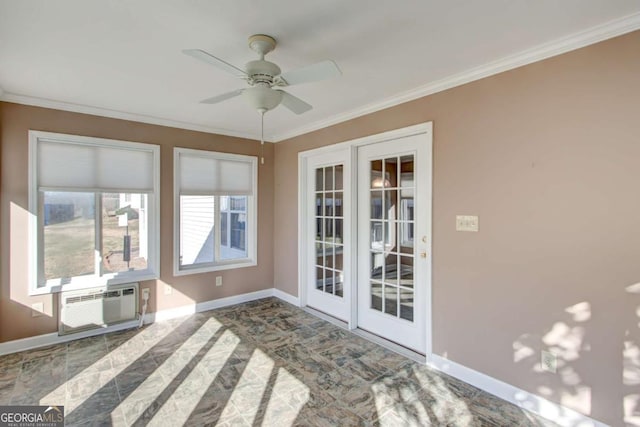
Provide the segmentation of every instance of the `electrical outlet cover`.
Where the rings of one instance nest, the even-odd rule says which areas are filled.
[[[557,356],[553,353],[549,351],[541,350],[541,366],[543,371],[547,371],[553,373],[557,373]]]
[[[44,316],[44,306],[43,302],[36,302],[38,303],[34,303],[31,305],[32,313],[32,317],[39,317]]]

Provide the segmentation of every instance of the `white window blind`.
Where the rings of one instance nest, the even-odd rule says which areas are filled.
[[[72,190],[79,191],[121,191],[147,193],[154,191],[154,153],[153,149],[135,148],[131,145],[119,147],[115,146],[104,146],[95,144],[72,143],[43,139],[38,140],[37,156],[38,184],[39,188]]]
[[[179,157],[179,187],[180,195],[244,195],[253,196],[254,168],[254,163],[251,159],[243,160],[238,159],[239,155],[234,158],[226,158],[219,153],[209,153],[201,151],[197,153],[183,152],[176,152]]]

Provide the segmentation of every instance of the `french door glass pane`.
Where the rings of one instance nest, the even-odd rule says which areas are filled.
[[[371,252],[371,271],[370,278],[374,280],[382,281],[383,277],[383,258],[384,254],[380,252]]]
[[[339,271],[343,271],[343,246],[339,245],[335,246],[335,255],[334,261],[335,263],[334,268]]]
[[[322,268],[318,267],[316,269],[316,289],[321,290],[325,289],[324,288],[324,271]]]
[[[336,165],[317,168],[315,172],[315,187],[316,191],[314,199],[315,209],[315,240],[314,244],[316,249],[316,289],[343,298],[343,254],[342,249],[343,237],[343,206],[344,202],[343,187],[343,165]]]
[[[389,284],[398,285],[398,278],[397,263],[398,259],[397,255],[393,254],[388,254],[385,256],[384,279],[385,283]]]
[[[371,176],[370,181],[372,189],[379,189],[384,186],[382,178],[382,160],[375,160],[371,162]]]
[[[335,295],[341,297],[343,297],[344,290],[343,288],[344,286],[344,282],[343,273],[336,271],[335,280]]]
[[[371,293],[371,308],[378,311],[382,311],[382,283],[372,282],[370,283]]]
[[[403,286],[412,288],[414,285],[414,274],[413,257],[405,256],[400,256],[400,284]]]
[[[399,186],[397,185],[398,167],[398,159],[395,157],[391,158],[385,159],[384,166],[385,171],[384,175],[385,175],[384,187],[394,188]]]
[[[316,191],[323,191],[324,189],[324,176],[323,172],[324,172],[323,168],[319,168],[317,169],[316,170]]]
[[[324,200],[325,212],[325,216],[326,216],[330,217],[334,215],[333,205],[334,205],[333,193],[329,192],[325,193]]]
[[[414,211],[414,155],[405,155],[370,161],[371,174],[370,209],[371,287],[371,308],[413,322],[414,228],[415,224]]]
[[[324,170],[325,183],[324,190],[327,191],[334,189],[333,171],[333,167],[331,165],[330,167],[326,167]]]
[[[343,192],[339,191],[334,193],[334,202],[335,216],[340,217],[344,216],[343,215]]]
[[[323,208],[324,204],[323,199],[323,193],[316,193],[315,200],[316,212],[315,216],[322,216],[323,214]]]
[[[414,177],[414,159],[412,154],[407,156],[403,156],[400,158],[401,164],[401,187],[413,187]]]
[[[384,289],[384,313],[397,317],[398,303],[398,288],[394,286],[390,286],[385,284]]]
[[[335,168],[335,189],[338,190],[342,190],[343,188],[343,165],[336,165]]]
[[[379,220],[383,219],[382,191],[371,191],[371,195],[370,199],[371,199],[370,205],[371,205],[370,211],[371,213],[370,218],[375,220]]]
[[[384,190],[384,209],[383,213],[384,215],[384,219],[389,220],[398,220],[397,195],[398,191],[394,190]]]
[[[328,243],[325,247],[325,264],[324,262],[325,267],[333,269],[334,267],[334,246]]]
[[[400,317],[406,320],[413,321],[414,297],[413,290],[411,290],[400,288]]]
[[[336,243],[342,243],[343,241],[343,220],[341,219],[335,219],[334,239]]]

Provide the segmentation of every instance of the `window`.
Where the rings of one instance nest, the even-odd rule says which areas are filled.
[[[174,275],[180,275],[257,265],[256,244],[257,227],[256,214],[257,158],[255,157],[180,148],[174,148],[174,169],[175,224]]]
[[[34,220],[30,237],[31,253],[31,294],[44,293],[158,278],[158,215],[159,147],[154,145],[30,131],[30,207]]]

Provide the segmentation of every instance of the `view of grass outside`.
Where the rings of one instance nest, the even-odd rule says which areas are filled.
[[[95,220],[80,217],[69,221],[44,226],[44,271],[46,280],[94,274],[95,244]]]
[[[79,193],[45,192],[45,207],[49,206],[46,210],[44,232],[44,274],[46,280],[59,278],[66,279],[78,276],[95,274],[95,221],[93,217],[95,198],[92,193]],[[122,195],[115,193],[106,193],[101,196],[102,238],[102,272],[106,274],[147,268],[147,260],[140,256],[140,207],[133,208],[131,202],[127,205],[126,199],[132,200],[131,195]],[[124,259],[124,237],[127,233],[130,237],[130,262]],[[116,214],[117,210],[123,208],[123,204],[130,207],[125,209],[128,220],[125,225]],[[133,198],[134,206],[141,198]]]

